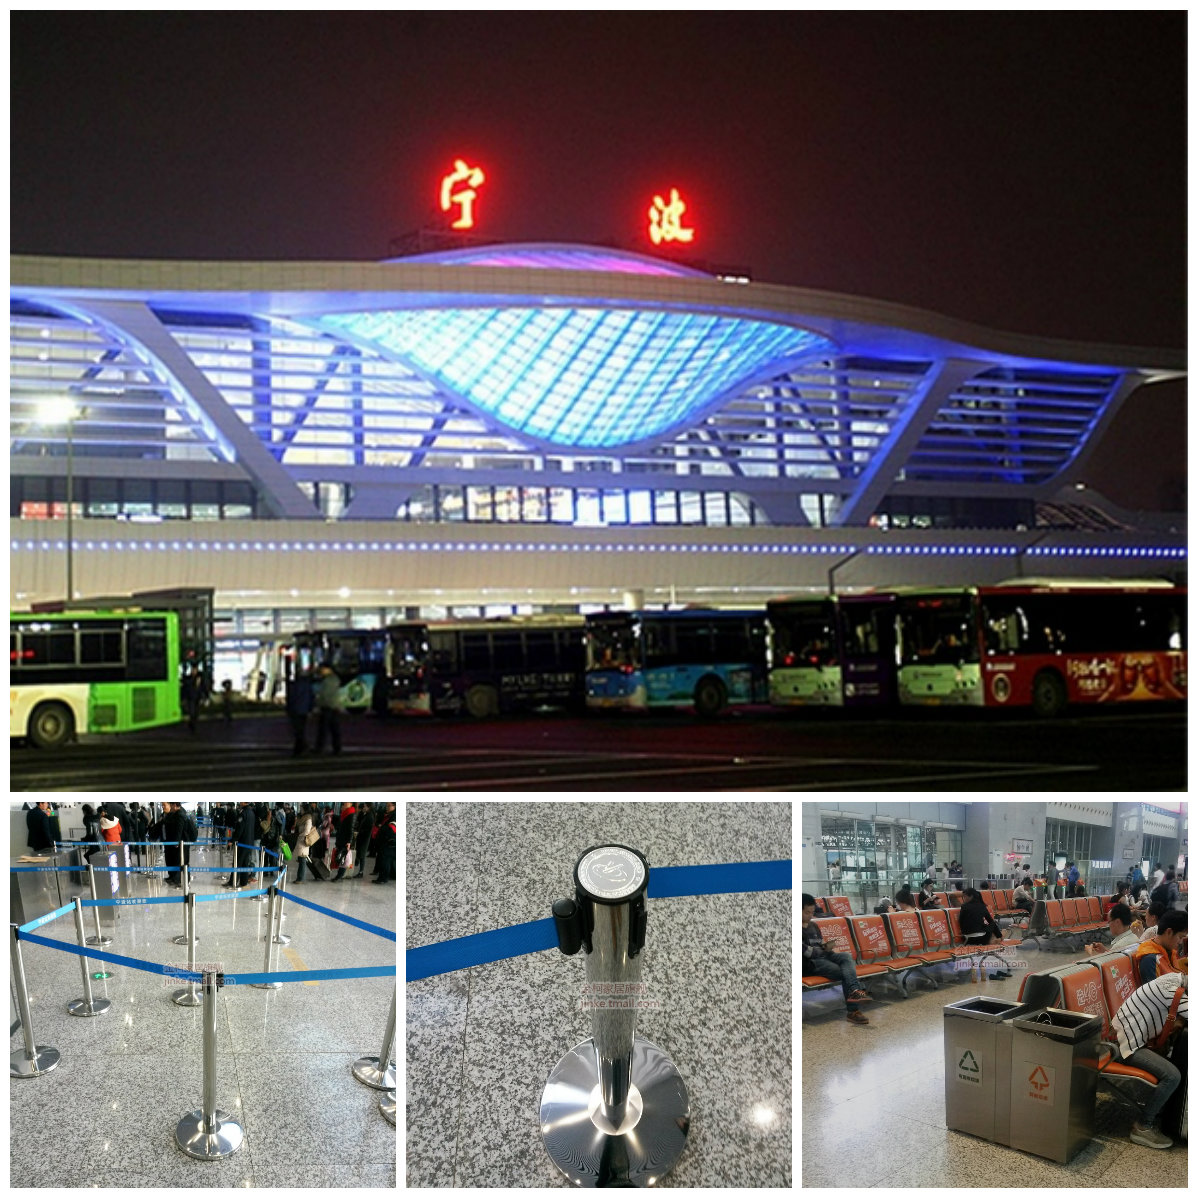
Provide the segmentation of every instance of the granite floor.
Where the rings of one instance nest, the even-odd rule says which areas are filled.
[[[785,1187],[792,1183],[791,892],[773,892],[650,900],[643,977],[663,1006],[638,1018],[638,1034],[665,1049],[680,1071],[690,1094],[692,1121],[686,1148],[662,1186]],[[406,1176],[408,1187],[568,1187],[543,1147],[537,1117],[541,1094],[551,1069],[571,1047],[589,1037],[589,1017],[579,1008],[584,963],[555,949],[407,983]],[[792,858],[792,812],[790,803],[583,802],[412,802],[406,810],[406,945],[413,947],[546,917],[554,900],[572,892],[571,875],[578,856],[589,846],[615,840],[647,855],[652,867]]]
[[[971,983],[968,975],[942,970],[939,991],[912,978],[909,998],[903,1000],[887,985],[872,985],[878,1000],[861,1006],[871,1025],[858,1027],[847,1023],[839,989],[825,990],[803,996],[802,1051],[802,1187],[938,1188],[1017,1187],[1028,1189],[1133,1188],[1143,1189],[1184,1188],[1187,1180],[1187,1144],[1160,1152],[1132,1144],[1127,1137],[1134,1110],[1101,1087],[1097,1095],[1096,1136],[1066,1165],[945,1128],[943,1010],[946,1005],[977,995],[1016,999],[1024,973],[1071,964],[1085,956],[1057,942],[1055,949],[1037,950],[1032,942],[1005,955],[1014,964],[1011,979]],[[886,1136],[871,1136],[871,1131],[890,1131]]]
[[[387,977],[286,984],[277,991],[229,985],[217,994],[217,1104],[245,1128],[242,1149],[218,1163],[193,1160],[176,1147],[176,1123],[202,1101],[202,1009],[175,1006],[170,997],[180,986],[136,969],[93,961],[91,969],[113,971],[110,980],[92,980],[93,994],[113,1001],[108,1014],[89,1018],[71,1017],[64,1006],[83,993],[78,956],[28,943],[24,954],[36,1043],[59,1049],[61,1063],[44,1076],[10,1079],[10,1183],[11,1187],[274,1187],[395,1188],[397,1131],[377,1110],[382,1093],[357,1082],[350,1070],[356,1057],[379,1054],[395,984]],[[295,904],[286,904],[283,926],[292,943],[277,950],[276,970],[296,970],[394,964],[396,943]],[[197,904],[197,963],[217,962],[225,972],[262,971],[266,904],[253,899],[225,899]],[[170,941],[183,927],[181,905],[121,906],[111,952],[151,961],[186,964],[186,950]],[[372,883],[369,870],[364,880],[288,885],[301,897],[387,929],[396,928],[396,885]],[[75,943],[74,920],[69,914],[36,932]],[[196,892],[221,891],[222,874],[195,875]],[[196,857],[199,864],[216,864],[215,848]],[[12,1052],[23,1047],[20,1031],[9,1040]]]

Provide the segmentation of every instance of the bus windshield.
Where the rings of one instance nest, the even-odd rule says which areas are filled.
[[[637,669],[641,665],[638,647],[638,628],[630,618],[622,616],[609,618],[591,618],[588,623],[586,644],[587,650],[586,669],[625,668]]]
[[[974,631],[974,608],[972,596],[967,592],[955,595],[929,596],[902,601],[900,607],[900,634],[898,657],[901,664],[956,664],[979,661],[979,646]]]
[[[827,600],[814,600],[768,605],[772,633],[771,640],[772,666],[778,668],[798,666],[832,666],[838,663],[837,643],[833,603]]]

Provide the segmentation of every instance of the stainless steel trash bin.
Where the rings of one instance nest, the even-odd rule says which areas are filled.
[[[1041,1008],[1012,1020],[1012,1063],[1010,1079],[1010,1145],[1015,1148],[1066,1164],[1089,1142],[1094,1132],[1094,1114],[1102,1018],[1055,1008]]]
[[[1009,1144],[1009,1097],[1012,1029],[1009,1018],[1030,1012],[1030,1006],[1009,999],[976,996],[945,1006],[943,1011],[946,1124],[948,1128],[972,1134],[1005,1145]]]

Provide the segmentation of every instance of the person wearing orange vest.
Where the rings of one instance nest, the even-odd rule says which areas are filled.
[[[1187,935],[1187,913],[1183,909],[1164,912],[1158,919],[1157,931],[1140,942],[1132,957],[1134,971],[1140,985],[1160,976],[1185,970],[1180,961],[1180,948]]]

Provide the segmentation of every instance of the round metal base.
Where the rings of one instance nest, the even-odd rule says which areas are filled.
[[[186,1007],[196,1007],[202,1005],[203,1000],[199,993],[193,988],[186,988],[175,991],[172,995],[172,1000],[176,1005]]]
[[[194,1110],[178,1122],[175,1136],[176,1142],[180,1149],[193,1158],[211,1160],[227,1157],[239,1149],[244,1139],[243,1128],[218,1109],[216,1115],[217,1123],[212,1131],[204,1131],[203,1110]]]
[[[391,1090],[383,1095],[380,1099],[378,1106],[381,1113],[391,1124],[396,1125],[396,1090]]]
[[[545,1148],[557,1167],[577,1186],[654,1186],[675,1164],[683,1151],[690,1123],[690,1102],[685,1084],[664,1051],[641,1038],[636,1038],[632,1058],[631,1085],[625,1120],[615,1133],[599,1113],[600,1096],[595,1051],[590,1039],[569,1050],[552,1071],[542,1095],[539,1119]],[[633,1114],[640,1103],[640,1115]]]
[[[285,934],[280,934],[272,939],[274,944],[285,945],[290,944],[291,940],[290,936]],[[261,940],[265,941],[268,939],[264,936]]]
[[[54,1069],[59,1064],[60,1054],[56,1048],[47,1046],[35,1046],[35,1056],[31,1059],[23,1048],[10,1056],[10,1077],[31,1077],[40,1075]]]
[[[389,1062],[385,1071],[381,1072],[379,1068],[379,1061],[377,1056],[371,1056],[358,1059],[352,1065],[352,1071],[356,1079],[369,1086],[384,1091],[393,1090],[397,1087],[395,1062]]]
[[[250,986],[261,989],[270,990],[277,990],[282,988],[283,984],[280,982],[270,982],[266,983],[259,983],[251,984]]]
[[[86,944],[104,946],[112,944],[112,939],[106,936],[102,935],[98,937],[93,935],[85,939]]]
[[[171,939],[174,944],[179,945],[187,945],[190,939],[184,935],[180,935]],[[199,941],[198,935],[195,940]]]
[[[83,1017],[88,1017],[100,1015],[110,1010],[111,1006],[111,1000],[104,998],[93,997],[91,1004],[84,998],[75,999],[67,1005],[67,1011],[72,1015]]]

